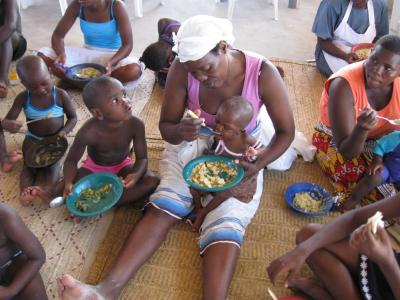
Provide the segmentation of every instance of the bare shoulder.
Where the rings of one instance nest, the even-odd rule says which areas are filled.
[[[93,118],[91,118],[84,123],[78,131],[76,136],[75,139],[75,140],[79,140],[79,142],[84,143],[90,141],[91,138],[96,138],[96,134],[92,134],[97,130],[96,120]]]
[[[329,102],[334,101],[334,102],[338,101],[342,102],[344,101],[348,102],[350,98],[351,99],[350,103],[354,103],[353,92],[352,94],[351,88],[347,80],[341,77],[338,77],[331,80],[328,91],[329,97]]]
[[[176,98],[172,96],[175,96],[179,89],[186,91],[187,86],[187,82],[188,72],[184,67],[182,63],[180,63],[178,59],[175,59],[171,65],[169,72],[171,75],[167,77],[167,81],[165,89],[165,95],[164,99],[172,98]]]
[[[113,5],[113,9],[116,14],[117,14],[122,11],[126,11],[127,10],[126,5],[122,0],[115,0]]]
[[[60,104],[61,104],[65,101],[70,101],[70,97],[68,93],[63,89],[61,89],[57,87],[55,88],[56,92],[56,100],[62,100],[60,101],[56,101]]]
[[[264,59],[261,64],[260,71],[260,80],[264,82],[268,82],[272,80],[277,80],[281,81],[283,79],[282,78],[277,68],[270,60],[266,59]]]
[[[74,11],[79,12],[81,5],[80,6],[79,0],[74,0],[69,4],[69,8],[73,10],[74,12],[76,12]]]
[[[287,94],[285,84],[276,66],[271,63],[268,59],[264,59],[261,66],[260,71],[259,82],[258,82],[260,98],[264,101],[264,104],[268,104],[266,103],[278,99],[288,98]]]
[[[145,126],[143,121],[139,118],[135,116],[132,116],[128,121],[128,125],[132,130],[135,134],[144,131]]]
[[[14,102],[14,103],[18,103],[24,105],[26,101],[27,97],[27,92],[26,90],[21,92],[15,97]]]

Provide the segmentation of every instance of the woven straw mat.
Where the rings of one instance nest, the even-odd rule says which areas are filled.
[[[267,287],[272,287],[265,270],[270,261],[293,247],[295,232],[309,222],[325,223],[330,217],[312,219],[297,215],[286,206],[283,195],[287,186],[298,181],[309,181],[330,188],[316,163],[306,163],[299,159],[288,172],[265,172],[265,180],[263,198],[257,213],[246,233],[240,257],[229,292],[229,299],[270,299],[267,293]],[[180,223],[171,230],[161,247],[128,284],[119,299],[177,299],[201,299],[201,259],[197,248],[196,235],[187,224]],[[281,60],[273,61],[285,70],[285,81],[295,116],[296,128],[310,138],[314,123],[318,120],[319,100],[325,79],[311,65]],[[96,284],[105,275],[127,236],[141,214],[130,209],[117,209],[111,225],[97,252],[96,257],[86,279],[87,283]],[[163,90],[156,85],[151,99],[145,106],[141,114],[141,118],[145,121],[151,169],[156,171],[161,157],[163,145],[158,128],[158,123],[163,94]],[[273,289],[278,296],[290,293],[282,287],[282,278]],[[305,268],[303,272],[309,273]]]
[[[58,299],[57,292],[56,278],[65,273],[69,273],[76,277],[81,278],[85,276],[99,242],[101,242],[113,217],[113,212],[107,213],[100,218],[90,218],[83,220],[78,224],[74,224],[70,219],[65,207],[49,209],[43,204],[39,200],[27,207],[23,207],[18,203],[19,191],[19,174],[23,164],[18,164],[13,172],[8,174],[0,173],[0,201],[9,205],[16,209],[21,217],[38,238],[46,250],[47,260],[41,271],[49,299]],[[135,90],[128,92],[133,108],[133,113],[139,115],[145,104],[150,98],[154,84],[154,76],[152,72],[146,70]],[[68,90],[77,110],[78,118],[78,124],[68,138],[70,145],[73,141],[73,137],[84,122],[90,118],[90,114],[84,105],[81,96],[81,92],[77,90]],[[1,117],[5,116],[11,106],[16,95],[24,90],[21,84],[10,88],[8,97],[0,102]],[[13,134],[5,133],[8,150],[21,149],[24,134]],[[19,119],[24,121],[24,114],[20,113]]]

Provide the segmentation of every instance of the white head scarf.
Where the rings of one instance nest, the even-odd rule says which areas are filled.
[[[174,46],[172,50],[176,53],[179,60],[182,63],[189,61],[194,61],[202,58],[221,41],[225,41],[229,44],[234,43],[234,37],[232,33],[232,24],[229,20],[205,15],[198,15],[190,18],[183,22],[178,32],[174,37]]]

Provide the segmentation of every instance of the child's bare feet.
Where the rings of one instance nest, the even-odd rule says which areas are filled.
[[[322,300],[327,300],[332,299],[332,298],[325,289],[313,280],[308,278],[295,278],[288,281],[288,288],[289,288],[296,292],[301,292],[309,296],[313,299],[317,300],[321,299]]]
[[[7,173],[11,171],[16,163],[21,160],[22,160],[23,156],[21,151],[19,150],[15,150],[11,152],[7,154],[7,155],[1,162],[1,168],[3,172]]]
[[[48,203],[54,198],[51,194],[51,193],[47,191],[43,188],[39,186],[31,186],[33,187],[28,187],[23,191],[22,192],[20,196],[20,201],[23,206],[29,205],[37,196],[45,202]]]
[[[69,275],[65,275],[57,280],[58,286],[58,291],[59,295],[62,300],[104,300],[107,299],[100,295],[94,286],[87,285],[75,279]]]

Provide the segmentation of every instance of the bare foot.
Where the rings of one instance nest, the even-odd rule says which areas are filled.
[[[37,197],[38,197],[44,201],[44,202],[49,203],[54,197],[47,191],[43,188],[39,186],[31,186],[33,187],[28,187],[21,193],[20,197],[20,201],[23,206],[27,206],[28,205]]]
[[[21,151],[17,150],[13,150],[15,151],[10,152],[7,157],[5,157],[3,161],[1,163],[1,168],[3,172],[7,173],[11,171],[16,163],[17,162],[21,160],[22,160],[23,156]]]
[[[8,91],[8,87],[6,83],[4,82],[0,82],[0,98],[4,98],[7,97]]]
[[[288,281],[288,288],[289,288],[296,292],[300,291],[315,300],[326,300],[333,299],[327,291],[320,285],[313,280],[308,278],[295,278]]]
[[[84,284],[76,279],[69,275],[65,275],[58,279],[57,278],[58,287],[58,291],[59,295],[62,300],[105,300],[106,298],[99,294],[96,287]]]

